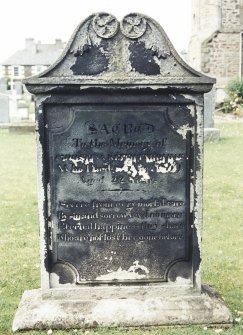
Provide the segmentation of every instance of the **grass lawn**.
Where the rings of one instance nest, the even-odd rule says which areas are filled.
[[[214,285],[224,298],[235,319],[243,318],[243,178],[243,123],[232,123],[218,123],[221,133],[221,140],[215,143],[207,143],[205,147],[204,196],[203,282]],[[14,314],[24,290],[40,287],[39,261],[38,250],[38,234],[36,180],[35,147],[34,136],[29,134],[23,135],[10,134],[5,130],[0,130],[0,137],[0,267],[0,334],[6,335],[11,334],[11,326]],[[123,334],[132,335],[155,335],[159,334],[168,335],[216,334],[214,329],[203,330],[203,326],[190,326],[186,327],[140,329],[100,329],[84,331],[90,335],[98,334],[119,335]],[[228,330],[224,330],[222,334],[233,335],[243,334],[243,322],[241,321]],[[71,331],[53,331],[53,334],[83,334],[82,329],[75,332]],[[30,335],[39,334],[47,334],[47,331],[31,331],[21,333]]]

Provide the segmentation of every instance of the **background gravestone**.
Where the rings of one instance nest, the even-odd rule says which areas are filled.
[[[1,78],[0,81],[0,124],[5,124],[9,123],[9,97],[7,93],[7,83],[5,79]]]
[[[193,70],[180,59],[161,27],[150,18],[137,14],[129,14],[119,23],[114,16],[106,13],[99,13],[89,17],[78,27],[60,59],[46,71],[38,76],[26,80],[27,89],[36,96],[37,141],[38,149],[42,282],[41,290],[25,291],[13,324],[13,330],[37,328],[72,328],[98,325],[111,326],[144,326],[195,323],[231,323],[231,316],[223,302],[211,289],[201,286],[200,275],[202,212],[202,163],[203,141],[203,94],[211,89],[214,80]]]
[[[9,96],[6,94],[0,92],[0,123],[3,124],[8,124],[9,122]]]
[[[213,89],[209,92],[204,94],[204,141],[211,141],[218,140],[220,137],[220,133],[219,129],[215,128],[214,125],[214,121],[215,101],[215,90]]]

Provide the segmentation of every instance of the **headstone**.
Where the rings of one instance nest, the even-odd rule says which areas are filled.
[[[20,123],[27,120],[28,118],[28,106],[26,102],[22,99],[18,99],[17,95],[15,94],[11,94],[9,95],[10,107],[10,119],[11,123]]]
[[[22,116],[21,117],[21,120],[27,120],[28,118],[28,105],[24,99],[18,99],[17,102],[17,111],[18,115]]]
[[[215,90],[213,89],[209,92],[204,94],[204,141],[214,141],[219,139],[220,137],[220,133],[219,129],[215,128],[214,125],[214,121],[215,101]]]
[[[7,80],[4,78],[0,78],[0,93],[8,94],[7,93]]]
[[[9,123],[9,97],[7,93],[7,83],[5,79],[4,78],[0,78],[0,122],[1,126]]]
[[[16,94],[12,94],[14,93],[12,91],[9,95],[9,111],[10,123],[16,122],[20,122],[21,120],[21,114],[18,113],[17,102],[18,102]]]
[[[8,124],[9,122],[9,96],[0,92],[0,124]]]
[[[23,85],[21,81],[15,81],[15,91],[18,98],[22,98],[23,92]]]
[[[201,285],[200,263],[201,259],[202,201],[203,108],[204,93],[210,91],[215,80],[193,70],[179,57],[162,28],[151,18],[137,14],[129,14],[119,23],[114,16],[104,13],[98,13],[89,17],[79,25],[60,59],[47,70],[38,76],[25,81],[27,89],[36,96],[36,109],[39,177],[39,194],[42,283],[41,290],[25,291],[13,324],[13,331],[36,328],[75,328],[99,326],[153,326],[158,325],[231,323],[231,316],[223,301],[209,288]]]

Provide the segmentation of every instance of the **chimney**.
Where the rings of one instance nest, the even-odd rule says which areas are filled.
[[[26,38],[25,41],[25,49],[30,50],[35,52],[36,50],[36,45],[34,39],[35,38]]]
[[[61,39],[57,38],[56,40],[55,38],[55,45],[60,48],[64,47],[63,46],[63,43]]]

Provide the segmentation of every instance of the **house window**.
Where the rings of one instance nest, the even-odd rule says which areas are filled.
[[[19,76],[19,67],[18,66],[14,66],[14,76],[17,77]]]

